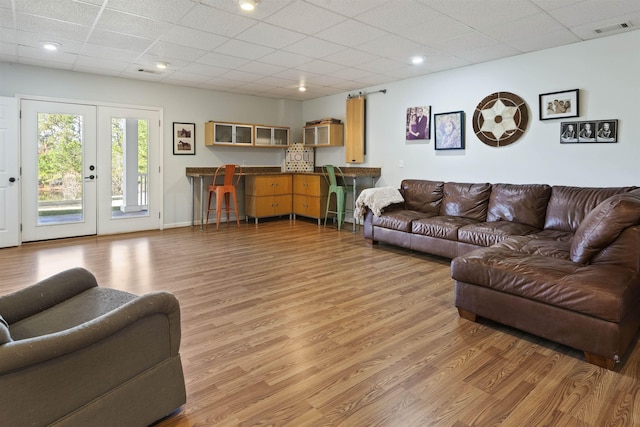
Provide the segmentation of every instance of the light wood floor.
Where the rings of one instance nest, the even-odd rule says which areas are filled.
[[[188,401],[181,411],[157,424],[161,427],[256,425],[291,426],[563,426],[640,426],[640,350],[635,348],[617,373],[585,363],[581,353],[490,322],[474,323],[459,318],[453,300],[448,260],[382,245],[369,247],[360,233],[318,227],[315,222],[279,220],[253,225],[211,227],[205,232],[190,228],[101,237],[90,237],[29,244],[0,251],[0,294],[15,290],[68,267],[82,266],[95,273],[101,285],[139,293],[163,289],[175,293],[182,304],[182,353]]]

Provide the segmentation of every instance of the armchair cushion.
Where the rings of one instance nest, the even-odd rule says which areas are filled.
[[[13,341],[10,334],[9,327],[7,323],[1,315],[0,316],[0,345]]]

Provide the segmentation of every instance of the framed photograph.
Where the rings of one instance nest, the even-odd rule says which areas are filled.
[[[465,120],[463,111],[434,114],[434,126],[435,142],[434,146],[435,150],[456,150],[465,148],[465,137],[464,130]]]
[[[560,129],[560,143],[578,143],[578,122],[561,122]]]
[[[596,122],[596,142],[611,143],[617,142],[617,136],[618,120],[601,120]]]
[[[596,142],[596,121],[583,121],[578,123],[578,143],[585,143]]]
[[[187,123],[173,122],[173,155],[195,155],[195,123]]]
[[[431,106],[419,106],[417,107],[413,107],[407,108],[406,123],[406,141],[421,140],[430,140],[430,114]]]
[[[540,120],[548,120],[561,118],[578,117],[579,115],[579,89],[575,89],[565,91],[540,94],[539,97],[539,116]]]

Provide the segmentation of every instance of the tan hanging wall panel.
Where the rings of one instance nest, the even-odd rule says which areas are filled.
[[[346,102],[346,118],[345,122],[346,130],[345,135],[346,139],[345,143],[346,163],[363,163],[365,152],[365,97],[355,97],[353,98],[348,98]]]

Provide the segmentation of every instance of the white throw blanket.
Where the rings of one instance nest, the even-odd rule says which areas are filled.
[[[364,216],[366,206],[377,216],[380,216],[382,209],[392,204],[404,202],[404,200],[398,189],[393,187],[381,187],[377,188],[370,188],[362,190],[357,199],[353,217],[360,221]]]

